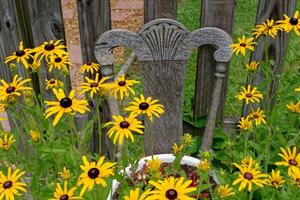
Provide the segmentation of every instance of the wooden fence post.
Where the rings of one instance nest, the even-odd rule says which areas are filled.
[[[80,35],[81,48],[82,52],[82,57],[83,63],[93,62],[97,62],[95,56],[94,52],[95,46],[95,42],[102,33],[106,31],[111,29],[111,20],[110,1],[108,0],[93,1],[87,0],[77,0],[78,17],[79,21]],[[101,152],[108,155],[112,156],[113,152],[112,145],[106,135],[102,133],[101,146]],[[110,120],[110,110],[108,104],[106,100],[103,101],[100,109],[101,121],[106,122]],[[97,124],[93,134],[91,143],[91,147],[94,152],[99,152],[100,148],[99,141],[99,137],[97,129],[100,128]],[[101,66],[102,74],[106,76],[112,76],[113,66],[109,65],[110,66]],[[113,79],[109,80],[112,81]]]
[[[197,74],[196,81],[195,94],[195,98],[194,119],[197,119],[199,117],[207,116],[211,103],[212,96],[214,84],[216,68],[216,63],[213,57],[214,47],[204,46],[206,47],[200,47],[198,53]],[[201,11],[200,23],[202,27],[217,27],[224,30],[230,35],[232,34],[233,25],[234,21],[235,5],[235,0],[202,0]],[[222,88],[223,93],[221,98],[219,110],[219,116],[223,122],[224,114],[224,109],[226,96],[226,92],[228,77],[228,73],[229,67],[228,65],[224,80],[224,84]]]
[[[145,0],[144,3],[144,23],[146,23],[154,19],[161,18],[169,18],[176,19],[177,5],[177,0]]]
[[[268,48],[267,46],[269,58],[275,61],[275,64],[271,66],[273,73],[274,79],[268,85],[269,90],[266,91],[266,95],[264,101],[264,110],[271,112],[275,102],[275,96],[277,88],[279,83],[278,76],[282,71],[284,62],[284,57],[286,53],[288,44],[288,34],[282,31],[280,31],[275,39],[271,39]],[[293,15],[295,10],[297,1],[295,0],[284,1],[280,0],[260,0],[257,13],[256,24],[259,24],[263,22],[267,19],[272,19],[276,20],[283,19],[283,15],[285,14],[289,16]],[[259,61],[263,60],[265,52],[265,38],[261,36],[254,52],[252,53],[250,61]],[[257,73],[252,76],[247,78],[247,84],[252,84],[256,86],[260,85],[265,79],[264,75],[261,73]],[[249,112],[249,107],[245,105],[243,107],[243,115],[247,115]]]

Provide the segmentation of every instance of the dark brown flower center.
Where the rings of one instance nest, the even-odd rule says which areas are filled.
[[[251,98],[253,95],[249,93],[248,92],[245,96],[248,98]]]
[[[90,86],[91,88],[99,86],[98,85],[98,83],[94,82],[95,83],[91,83]]]
[[[246,43],[240,43],[241,48],[242,47],[246,47],[247,46]]]
[[[46,51],[50,51],[54,49],[55,48],[54,44],[46,44],[44,47],[44,48]]]
[[[289,22],[290,24],[294,26],[298,24],[298,19],[296,18],[291,18]]]
[[[3,187],[4,189],[8,189],[11,188],[13,184],[12,181],[7,181],[5,182],[4,182]]]
[[[145,102],[143,102],[139,104],[139,109],[142,110],[147,110],[149,108],[149,104]]]
[[[126,85],[126,81],[119,81],[118,84],[120,86],[125,86]]]
[[[244,174],[244,178],[250,181],[251,180],[253,179],[253,175],[251,173],[247,172],[245,173]]]
[[[93,179],[95,179],[99,176],[100,172],[99,169],[95,168],[93,168],[88,171],[88,176]]]
[[[273,181],[270,183],[274,186],[278,186],[279,184],[279,182],[277,181]]]
[[[14,92],[15,92],[16,88],[14,86],[10,86],[6,89],[6,93],[10,94]]]
[[[86,63],[86,65],[90,65],[89,66],[93,64],[91,62],[87,62],[89,63]]]
[[[294,181],[299,184],[300,184],[300,178],[298,178]]]
[[[259,115],[257,114],[253,114],[253,118],[259,118]]]
[[[120,126],[120,127],[124,129],[129,127],[130,126],[129,122],[125,121],[123,121],[119,124]]]
[[[67,194],[63,194],[60,198],[60,200],[69,200],[69,196]]]
[[[25,51],[21,50],[17,50],[15,54],[16,56],[21,57],[24,55],[25,55]]]
[[[57,62],[58,63],[62,61],[62,59],[60,57],[56,57],[58,58],[55,58],[55,62]]]
[[[294,159],[290,159],[289,162],[289,164],[293,166],[297,166],[297,161]]]
[[[52,80],[48,83],[52,84],[55,84],[55,80]]]
[[[173,189],[169,189],[166,193],[166,197],[170,200],[174,200],[177,199],[178,195],[177,191]]]
[[[60,100],[60,106],[64,108],[67,108],[71,106],[72,104],[72,100],[70,98],[66,97]]]

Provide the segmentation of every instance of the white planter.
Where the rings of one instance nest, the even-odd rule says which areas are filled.
[[[171,163],[175,160],[175,156],[172,154],[159,154],[153,156],[154,159],[157,158],[163,162],[164,163]],[[184,156],[181,161],[181,164],[186,164],[192,166],[197,167],[200,161],[201,160],[188,156]],[[138,171],[143,167],[146,162],[147,161],[152,160],[152,156],[148,156],[141,159],[140,160],[138,163],[137,171]],[[118,181],[114,180],[113,181],[112,186],[112,190],[107,199],[107,200],[111,200],[111,194],[114,194],[116,191],[120,183]],[[214,178],[214,180],[218,185],[219,183],[214,173],[212,171],[210,175]],[[126,170],[126,174],[131,175],[130,166],[125,169]]]

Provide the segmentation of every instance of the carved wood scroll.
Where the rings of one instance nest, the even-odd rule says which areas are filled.
[[[204,45],[211,45],[215,47],[214,58],[218,64],[216,72],[216,85],[213,96],[212,105],[218,107],[221,93],[220,85],[222,86],[226,70],[226,64],[230,59],[233,51],[228,47],[232,42],[231,37],[225,32],[217,28],[202,28],[189,33],[185,27],[177,21],[169,19],[156,19],[144,25],[137,34],[135,33],[120,29],[112,30],[106,32],[100,36],[96,43],[95,52],[96,59],[103,66],[103,75],[111,76],[113,70],[109,67],[104,67],[113,65],[113,59],[112,49],[118,46],[126,46],[132,49],[136,55],[140,64],[145,96],[150,96],[160,100],[160,103],[164,105],[166,113],[160,118],[150,125],[152,133],[154,149],[154,153],[164,153],[171,152],[171,147],[174,142],[178,142],[182,133],[182,113],[183,95],[184,75],[187,62],[192,50]],[[210,149],[212,142],[212,132],[215,125],[215,120],[217,113],[217,109],[211,109],[208,121],[208,125],[205,131],[205,136],[202,149]],[[145,144],[145,148],[149,154],[149,148],[148,134],[146,131]]]

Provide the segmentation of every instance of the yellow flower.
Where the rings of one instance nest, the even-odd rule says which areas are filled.
[[[286,151],[284,148],[280,147],[282,153],[277,154],[282,158],[283,158],[283,161],[277,162],[275,162],[275,164],[280,166],[282,166],[280,165],[289,167],[288,170],[288,174],[290,175],[292,171],[291,172],[292,168],[299,168],[300,166],[300,153],[297,153],[297,149],[295,145],[294,147],[288,147]]]
[[[4,103],[0,103],[0,113],[2,113],[6,111],[7,106],[8,105]]]
[[[174,155],[176,155],[180,153],[181,153],[181,152],[183,149],[183,145],[178,146],[175,142],[172,146],[173,151]]]
[[[177,178],[171,176],[161,181],[156,182],[151,180],[150,179],[149,184],[154,186],[156,188],[150,192],[153,193],[146,199],[149,200],[158,200],[156,199],[163,200],[171,200],[169,199],[176,200],[174,199],[183,200],[194,200],[194,198],[189,197],[189,193],[190,193],[196,190],[196,188],[194,187],[189,187],[192,182],[193,181],[189,180],[185,181],[183,177]]]
[[[141,121],[139,121],[134,117],[136,116],[131,115],[128,117],[124,117],[120,115],[118,116],[113,116],[114,122],[109,122],[105,124],[105,128],[107,126],[113,125],[107,133],[110,139],[114,134],[114,136],[113,143],[116,144],[118,139],[118,144],[121,145],[125,136],[126,139],[131,138],[131,141],[134,142],[134,138],[132,132],[132,131],[136,132],[140,134],[143,134],[143,131],[140,129],[144,128]]]
[[[256,125],[260,125],[261,123],[266,124],[265,116],[262,109],[261,111],[260,108],[257,108],[257,109],[255,112],[251,107],[252,111],[249,115],[249,119],[252,120],[254,120]]]
[[[237,190],[241,191],[247,187],[248,185],[248,191],[250,192],[252,189],[252,185],[254,184],[260,187],[263,187],[265,183],[266,185],[267,183],[267,179],[264,179],[269,176],[266,174],[261,173],[260,171],[254,168],[253,169],[252,159],[250,159],[250,162],[248,166],[242,166],[238,164],[234,163],[232,164],[234,165],[240,170],[239,177],[233,183],[233,185],[239,184],[240,183],[239,189]]]
[[[19,191],[26,192],[26,184],[18,181],[20,177],[24,175],[25,173],[23,170],[21,173],[19,169],[15,169],[13,173],[10,166],[8,169],[7,176],[4,175],[3,172],[0,171],[0,198],[1,200],[5,198],[7,200],[14,200],[15,198],[15,196],[19,196],[21,195]]]
[[[244,118],[243,116],[240,120],[238,125],[236,126],[245,131],[251,130],[250,129],[252,128],[252,124],[253,124],[249,117]]]
[[[79,100],[74,98],[75,92],[75,90],[72,90],[69,95],[69,97],[67,97],[62,89],[53,89],[53,91],[58,101],[45,101],[46,105],[51,106],[45,111],[46,119],[53,115],[56,113],[58,114],[55,117],[53,122],[53,126],[55,126],[63,115],[65,113],[69,113],[73,115],[77,112],[81,113],[82,114],[90,110],[88,107],[88,102],[85,100]]]
[[[246,65],[247,71],[252,71],[252,72],[257,70],[260,63],[260,62],[253,61],[249,64],[248,62]]]
[[[90,72],[92,74],[97,73],[101,67],[100,66],[100,65],[96,63],[91,62],[89,63],[84,64],[81,68],[81,70],[84,74],[86,71],[86,73]]]
[[[102,187],[106,187],[107,185],[105,178],[107,178],[114,175],[114,167],[115,163],[108,162],[104,163],[105,156],[100,157],[97,163],[93,161],[93,162],[90,163],[85,156],[82,157],[83,165],[80,166],[81,168],[84,172],[79,176],[78,185],[78,186],[83,185],[83,188],[81,189],[80,196],[84,194],[87,189],[89,189],[89,191],[93,189],[94,185],[102,185]]]
[[[271,175],[270,177],[269,175],[269,178],[267,182],[270,186],[275,187],[277,189],[286,181],[282,179],[282,176],[280,176],[280,170],[274,171],[276,170],[272,170]]]
[[[247,167],[251,164],[252,164],[251,168],[252,167],[257,170],[261,170],[260,169],[259,163],[258,163],[254,160],[253,159],[251,156],[244,158],[241,162],[241,166],[244,167],[248,168]]]
[[[67,185],[68,184],[66,180],[64,183],[64,188],[61,187],[60,183],[57,183],[57,184],[54,194],[54,198],[48,199],[51,200],[71,200],[82,199],[82,197],[76,196],[74,196],[74,193],[77,188],[76,187],[72,187],[69,191]]]
[[[295,104],[292,102],[291,101],[289,105],[286,105],[289,110],[294,113],[300,113],[300,100],[299,102]]]
[[[95,79],[96,80],[91,79],[87,77],[85,77],[86,81],[87,81],[86,83],[82,83],[78,88],[79,90],[83,90],[79,93],[89,92],[91,97],[92,99],[94,95],[95,94],[99,94],[101,97],[107,90],[108,92],[109,86],[105,81],[108,80],[108,77],[102,77],[101,73],[100,76],[100,81],[99,78],[99,73],[97,73]]]
[[[14,135],[11,135],[7,133],[5,134],[1,137],[0,138],[0,150],[9,150],[14,142],[15,142]]]
[[[230,46],[233,50],[233,51],[237,56],[240,52],[244,57],[246,54],[246,50],[249,49],[250,51],[254,51],[254,49],[253,45],[254,45],[257,43],[252,41],[255,39],[252,37],[248,39],[245,38],[245,36],[242,36],[242,38],[238,38],[238,42],[234,44],[230,45]]]
[[[40,58],[39,60],[38,56],[35,55],[32,61],[29,66],[30,67],[32,71],[37,72],[41,69],[42,64]]]
[[[300,86],[294,90],[297,92],[300,92]]]
[[[236,97],[239,101],[244,100],[245,100],[246,104],[249,104],[249,102],[253,102],[254,103],[255,101],[260,102],[259,98],[260,99],[264,99],[263,98],[262,94],[258,91],[257,92],[257,88],[255,86],[252,90],[251,85],[249,85],[248,84],[247,89],[244,87],[242,87],[243,91],[239,93]]]
[[[2,85],[0,87],[0,100],[5,101],[9,100],[10,99],[15,97],[16,96],[20,96],[21,94],[20,92],[24,90],[31,90],[32,88],[26,86],[22,86],[26,83],[31,81],[31,79],[28,79],[22,80],[21,76],[19,79],[18,75],[15,75],[13,79],[12,83],[9,83],[5,82],[2,78],[0,81]]]
[[[140,195],[139,188],[134,189],[136,190],[130,190],[130,192],[129,196],[125,196],[124,199],[125,200],[145,200],[147,199],[147,195],[148,197],[151,193],[149,188],[149,190],[147,190]]]
[[[300,168],[292,168],[290,175],[293,179],[296,186],[297,185],[299,189],[300,187]]]
[[[50,56],[56,55],[60,57],[65,54],[69,54],[64,50],[67,48],[63,45],[59,43],[61,43],[61,40],[57,40],[57,41],[50,40],[50,42],[45,42],[40,46],[35,49],[36,53],[35,57],[36,56],[40,56],[40,58],[41,60],[44,56],[48,62]]]
[[[0,121],[4,121],[9,119],[0,117]]]
[[[277,22],[281,28],[285,31],[289,33],[290,31],[294,30],[297,35],[300,36],[300,26],[299,11],[296,11],[291,19],[289,16],[285,15],[284,16],[284,20],[281,20],[277,21]]]
[[[59,80],[51,79],[49,80],[45,79],[46,90],[52,89],[51,90],[55,88],[58,89],[58,88],[62,88],[64,84],[63,82]]]
[[[155,172],[160,171],[160,167],[162,162],[157,156],[156,158],[152,159],[147,162],[148,169],[150,173],[151,173]]]
[[[62,168],[64,169],[60,172],[59,173],[59,174],[64,181],[67,181],[71,179],[71,175],[70,170],[65,167]]]
[[[61,69],[68,69],[68,66],[72,64],[69,61],[69,55],[67,54],[64,55],[59,55],[61,56],[56,55],[52,55],[51,54],[50,59],[48,63],[48,69],[50,73],[53,69],[63,70]]]
[[[134,101],[130,103],[132,105],[124,109],[127,111],[131,111],[133,115],[135,115],[146,114],[149,118],[152,122],[153,120],[153,116],[160,117],[160,115],[164,113],[164,106],[160,104],[156,103],[159,101],[157,100],[152,100],[151,96],[146,98],[142,95],[140,95],[140,100],[138,97],[134,97]]]
[[[35,130],[30,130],[30,135],[33,142],[38,142],[40,140],[41,136],[40,132]]]
[[[182,142],[183,140],[183,144],[188,145],[192,143],[193,142],[193,138],[192,135],[188,134],[190,133],[186,133],[183,135]]]
[[[205,158],[205,159],[200,161],[198,165],[199,170],[202,172],[207,172],[210,168],[210,161],[209,160]]]
[[[12,62],[10,61],[16,60],[17,63],[21,62],[24,66],[27,70],[29,66],[28,62],[28,58],[29,60],[32,56],[31,54],[32,50],[30,49],[24,49],[22,40],[19,45],[19,49],[10,56],[9,56],[5,59],[5,63]]]
[[[261,24],[260,24],[255,27],[253,35],[257,38],[262,35],[269,36],[273,38],[275,38],[277,35],[279,29],[280,31],[280,27],[279,26],[274,24],[274,20],[273,19],[271,20],[267,19],[266,21]]]
[[[225,185],[220,185],[217,189],[218,195],[220,199],[222,199],[226,198],[235,194],[232,190],[234,190],[228,186],[228,184]]]
[[[125,94],[128,98],[129,94],[128,90],[129,91],[134,95],[135,95],[135,93],[133,89],[131,87],[137,83],[139,83],[139,81],[131,80],[125,80],[125,75],[123,74],[122,76],[118,77],[117,81],[111,84],[111,95],[114,95],[115,99],[118,99],[118,93],[121,100],[123,100]]]

